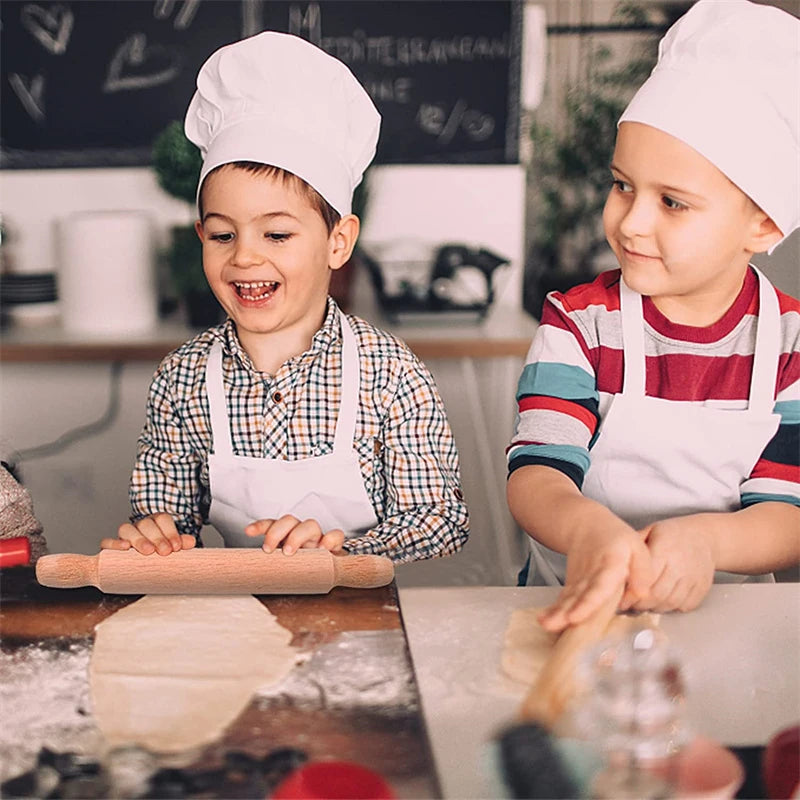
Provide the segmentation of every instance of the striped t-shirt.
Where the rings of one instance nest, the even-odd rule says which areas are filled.
[[[580,487],[591,462],[591,448],[614,395],[622,392],[623,370],[622,330],[619,321],[619,269],[600,274],[593,282],[549,295],[517,389],[518,415],[515,433],[507,454],[510,473],[524,465],[543,464],[564,472]],[[743,287],[730,309],[713,325],[700,328],[673,323],[661,314],[649,298],[643,297],[646,345],[646,395],[670,400],[697,403],[736,410],[747,407],[758,316],[758,277],[749,269]],[[781,348],[775,394],[774,412],[781,415],[780,427],[739,489],[743,507],[766,500],[788,502],[800,506],[800,301],[778,291],[781,320]]]

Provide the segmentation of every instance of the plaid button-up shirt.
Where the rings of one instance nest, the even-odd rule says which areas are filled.
[[[150,387],[145,425],[138,441],[137,456],[130,487],[133,520],[162,511],[171,514],[181,532],[197,536],[207,517],[210,501],[207,459],[213,446],[205,374],[211,344],[220,340],[223,348],[223,376],[234,454],[293,461],[332,453],[340,397],[342,339],[335,302],[329,299],[325,323],[313,338],[310,349],[284,363],[274,376],[257,371],[239,342],[231,320],[204,332],[163,358]],[[345,542],[347,552],[384,554],[399,562],[450,554],[461,548],[468,537],[468,515],[460,484],[458,454],[441,399],[430,372],[399,339],[354,316],[347,316],[358,342],[360,370],[360,398],[354,443],[364,482],[379,522],[375,528]]]

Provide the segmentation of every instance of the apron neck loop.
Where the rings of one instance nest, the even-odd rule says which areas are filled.
[[[752,266],[758,278],[759,286],[759,306],[756,333],[756,339],[751,377],[749,408],[767,413],[774,410],[775,391],[781,347],[780,320],[780,310],[776,290],[758,268]]]
[[[359,403],[360,379],[360,370],[357,341],[350,325],[344,314],[338,310],[342,340],[342,378],[340,390],[341,401],[337,420],[334,444],[334,452],[348,452],[352,450],[355,433],[357,412]]]
[[[210,410],[211,425],[214,451],[216,455],[232,455],[233,451],[225,395],[222,367],[222,346],[218,341],[213,344],[209,354],[206,370],[206,387]]]
[[[781,345],[780,330],[780,312],[777,295],[771,283],[756,267],[752,267],[758,277],[759,289],[759,305],[748,408],[754,411],[769,413],[774,409],[774,396]],[[620,276],[620,310],[622,325],[624,370],[623,395],[645,396],[646,361],[644,347],[645,327],[641,295],[631,290]]]
[[[620,273],[620,311],[622,327],[624,374],[622,393],[629,396],[644,396],[646,387],[646,360],[644,346],[644,324],[641,295],[635,292],[626,285]]]
[[[339,310],[338,314],[342,338],[342,377],[340,389],[340,406],[337,418],[334,442],[334,452],[346,453],[352,450],[355,433],[360,385],[360,370],[357,341],[350,325],[345,316]],[[210,349],[206,370],[206,384],[210,413],[214,452],[218,455],[232,455],[233,451],[222,370],[222,345],[216,341]]]

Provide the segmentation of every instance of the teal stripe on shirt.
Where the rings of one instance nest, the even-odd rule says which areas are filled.
[[[789,425],[800,424],[800,400],[789,400],[775,403],[774,411],[781,415],[781,425]]]
[[[517,401],[528,395],[542,395],[556,397],[568,400],[599,399],[596,384],[595,377],[579,367],[552,362],[537,362],[525,366],[519,380],[516,397]]]
[[[743,507],[754,505],[763,502],[783,502],[795,505],[800,507],[800,497],[783,494],[772,494],[749,492],[744,492],[741,496],[741,502]]]
[[[590,464],[590,458],[586,449],[570,445],[559,445],[551,444],[529,445],[515,446],[509,453],[509,463],[520,456],[529,455],[543,457],[554,460],[568,462],[577,466],[584,474],[588,471]]]

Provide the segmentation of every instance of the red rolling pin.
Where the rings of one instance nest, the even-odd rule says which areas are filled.
[[[30,543],[27,537],[15,537],[13,538],[0,540],[0,568],[27,565],[30,560]]]

